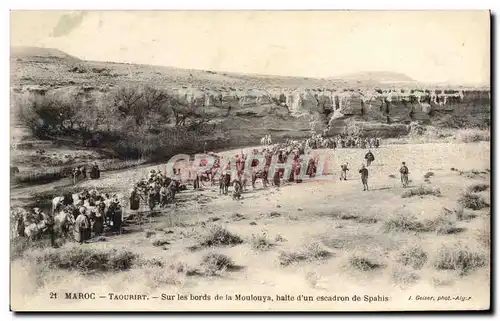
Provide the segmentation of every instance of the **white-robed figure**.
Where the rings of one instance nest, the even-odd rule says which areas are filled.
[[[80,207],[79,212],[79,214],[76,219],[75,222],[74,228],[75,228],[74,232],[75,240],[81,244],[85,242],[89,237],[90,227],[90,222],[86,214],[86,208],[84,207]]]

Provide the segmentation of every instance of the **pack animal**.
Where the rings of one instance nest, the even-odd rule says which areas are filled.
[[[229,186],[230,186],[231,182],[231,175],[229,174],[224,174],[224,173],[220,176],[219,183],[219,194],[222,194],[227,195]]]

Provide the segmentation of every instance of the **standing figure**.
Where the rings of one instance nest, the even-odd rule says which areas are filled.
[[[367,169],[363,164],[362,167],[359,171],[359,172],[361,175],[361,179],[363,186],[363,191],[367,191],[368,189],[368,171]]]
[[[90,228],[90,222],[86,214],[86,208],[82,206],[79,210],[79,214],[75,222],[75,228],[74,232],[75,240],[81,244],[85,242],[86,242],[88,235],[88,231]]]
[[[113,218],[112,217],[113,223],[113,230],[121,234],[122,216],[123,218],[122,207],[119,205],[121,204],[116,204],[114,211]]]
[[[347,171],[349,170],[348,167],[348,163],[344,163],[346,164],[341,165],[341,171],[340,180],[347,180]]]
[[[140,197],[137,191],[137,186],[134,186],[131,191],[130,194],[129,200],[130,204],[130,210],[137,210],[139,209],[140,201]]]
[[[85,166],[81,166],[80,169],[83,179],[86,179],[86,168]]]
[[[402,165],[400,169],[401,178],[401,182],[404,189],[405,188],[408,186],[408,176],[409,172],[408,168],[405,163],[406,162],[402,162]]]
[[[167,193],[167,188],[164,184],[160,189],[160,207],[164,207],[167,205],[168,199],[167,201],[167,197],[168,191]]]
[[[92,179],[96,179],[100,178],[100,171],[98,166],[97,163],[94,163],[91,168],[90,174],[90,178]]]
[[[365,158],[367,162],[367,166],[371,166],[370,165],[375,159],[373,154],[369,149],[369,151],[365,156]]]

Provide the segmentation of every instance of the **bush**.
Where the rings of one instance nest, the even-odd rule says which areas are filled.
[[[146,230],[144,234],[145,234],[145,238],[150,238],[152,236],[156,235],[156,232],[151,230]]]
[[[40,251],[36,251],[31,253],[34,257],[35,263],[45,265],[50,268],[59,269],[76,270],[80,272],[109,271],[120,271],[129,269],[137,258],[138,256],[132,252],[127,250],[107,249],[102,249],[86,247],[79,245],[64,247],[57,249],[47,249]]]
[[[474,210],[479,210],[483,208],[488,206],[488,205],[481,196],[470,192],[464,192],[457,201],[460,206]]]
[[[370,217],[362,216],[364,217],[359,217],[355,220],[359,223],[372,224],[378,223],[379,219],[374,217]]]
[[[425,179],[427,179],[435,175],[434,174],[433,172],[427,172],[424,176]]]
[[[415,269],[420,269],[424,266],[428,259],[428,255],[421,247],[417,246],[413,246],[400,252],[397,257],[396,261],[406,266],[410,266]]]
[[[384,227],[385,232],[395,231],[396,232],[404,232],[411,231],[420,232],[424,231],[427,232],[423,223],[417,220],[416,216],[409,216],[400,214],[386,220],[383,224],[383,229]]]
[[[54,168],[41,170],[37,170],[30,172],[23,172],[11,177],[13,182],[19,184],[42,184],[52,182],[69,176],[71,172],[72,168],[67,167],[63,168]]]
[[[309,260],[309,261],[326,259],[330,257],[331,253],[321,248],[322,247],[318,244],[315,243],[304,246],[304,248],[298,251],[294,252],[289,252],[281,251],[278,260],[282,266],[286,266],[303,261]]]
[[[154,289],[166,285],[171,285],[178,286],[182,284],[182,278],[185,274],[181,272],[171,269],[173,268],[155,267],[144,267],[140,269],[141,273],[141,279],[146,283],[149,288]]]
[[[134,85],[120,87],[103,94],[95,95],[91,92],[83,96],[79,90],[60,92],[50,91],[44,95],[15,96],[13,109],[18,110],[17,116],[22,124],[31,130],[36,138],[68,141],[73,145],[81,145],[111,149],[122,158],[145,158],[154,160],[168,158],[177,153],[189,153],[201,150],[204,143],[208,143],[208,148],[212,149],[225,144],[225,130],[223,124],[215,123],[215,115],[205,113],[204,109],[186,102],[184,98],[147,85],[141,86]]]
[[[488,258],[484,254],[470,251],[467,247],[462,248],[458,245],[451,247],[442,247],[438,252],[433,264],[436,269],[441,270],[452,270],[459,271],[461,275],[466,274],[478,268],[485,266]]]
[[[467,211],[462,207],[460,207],[454,211],[456,215],[457,220],[459,221],[470,220],[475,218],[476,216],[475,214]]]
[[[234,267],[234,263],[232,259],[226,255],[218,253],[213,252],[207,254],[202,257],[201,267],[202,269],[202,273],[207,276],[212,276],[219,275],[229,268]]]
[[[235,245],[243,243],[243,239],[237,235],[232,233],[220,226],[211,226],[208,235],[206,235],[201,243],[202,246],[208,246],[229,245]]]
[[[332,255],[331,254],[330,252],[323,249],[320,245],[316,243],[312,243],[305,246],[303,251],[306,255],[308,259],[313,260],[320,260],[328,258]]]
[[[10,251],[11,259],[21,258],[25,252],[29,250],[50,248],[51,244],[49,239],[42,239],[35,242],[30,242],[27,238],[23,237],[17,237],[10,240]]]
[[[134,265],[135,270],[138,274],[137,278],[140,278],[149,288],[154,289],[166,285],[173,285],[178,286],[183,284],[184,277],[188,275],[192,275],[192,270],[183,262],[175,261],[170,264],[156,258],[139,258]]]
[[[454,234],[462,231],[464,229],[460,228],[457,228],[454,222],[451,221],[446,218],[442,217],[437,217],[437,218],[430,220],[428,219],[423,221],[423,226],[424,226],[423,230],[428,231],[434,231],[438,234]]]
[[[351,255],[349,258],[349,266],[357,270],[362,271],[369,271],[377,269],[384,267],[384,265],[383,264],[372,259],[364,256],[356,255]]]
[[[152,242],[152,245],[156,247],[160,247],[170,244],[170,242],[166,240],[162,239],[157,239]]]
[[[481,184],[476,184],[472,185],[467,188],[467,192],[471,193],[475,193],[484,191],[488,189],[489,187],[489,185],[488,184],[480,183]]]
[[[431,188],[421,186],[417,188],[413,188],[404,192],[401,196],[403,198],[407,198],[415,196],[433,195],[437,197],[441,196],[441,193],[439,188]]]
[[[384,231],[387,232],[393,231],[398,232],[430,232],[434,231],[440,234],[450,234],[459,232],[461,229],[456,228],[454,223],[445,218],[440,216],[432,220],[428,219],[420,221],[413,215],[404,215],[400,214],[386,220],[383,225]]]
[[[488,249],[492,248],[491,247],[491,235],[490,226],[489,223],[486,227],[478,231],[478,232],[476,236],[477,241]]]
[[[456,139],[461,142],[467,143],[474,142],[486,141],[490,141],[490,135],[491,135],[489,130],[471,129],[462,129],[464,130],[459,130],[456,134]]]
[[[252,236],[251,243],[253,249],[263,251],[267,250],[274,246],[275,244],[268,238],[266,232],[262,234],[257,236],[253,234]]]
[[[288,252],[282,251],[279,256],[278,259],[280,263],[282,266],[286,266],[302,261],[306,260],[307,258],[308,257],[303,254],[298,252]]]
[[[420,276],[414,271],[407,269],[399,267],[400,268],[394,268],[392,272],[392,279],[395,283],[404,285],[408,285],[416,283],[420,278]]]

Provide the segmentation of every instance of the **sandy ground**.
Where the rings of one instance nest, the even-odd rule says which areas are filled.
[[[431,263],[442,246],[456,245],[489,254],[489,249],[477,242],[477,234],[488,226],[490,208],[474,211],[475,218],[456,222],[459,233],[439,235],[435,232],[385,232],[383,222],[395,214],[413,214],[419,219],[433,219],[443,214],[443,207],[454,210],[461,192],[474,183],[489,183],[489,174],[470,178],[450,169],[483,171],[490,168],[490,146],[488,142],[467,144],[419,144],[392,145],[373,150],[376,160],[369,168],[370,191],[363,192],[358,171],[366,150],[348,149],[327,151],[329,179],[286,184],[278,189],[273,187],[263,189],[259,181],[256,190],[249,189],[238,202],[229,196],[219,196],[217,187],[206,186],[202,191],[187,190],[178,194],[176,203],[155,216],[144,220],[142,224],[128,227],[133,232],[107,238],[106,242],[82,245],[92,247],[122,247],[149,257],[196,266],[205,252],[214,251],[228,255],[241,268],[225,272],[220,276],[184,276],[168,284],[150,284],[141,271],[135,269],[119,273],[83,276],[75,272],[58,271],[44,279],[43,284],[37,284],[37,275],[20,261],[12,261],[11,306],[14,310],[302,310],[361,310],[484,309],[490,306],[489,264],[463,276],[452,270],[436,270]],[[82,187],[111,188],[125,195],[132,184],[145,176],[150,169],[163,166],[146,167],[138,169],[106,173],[100,180],[80,182]],[[416,278],[412,284],[404,284],[396,278],[405,269],[395,259],[399,251],[413,245],[420,245],[428,255],[428,261],[422,268],[409,271]],[[243,238],[244,242],[238,245],[190,250],[212,224],[220,225]],[[280,266],[279,257],[281,251],[296,251],[314,243],[332,255],[326,259],[310,260],[287,266]],[[402,198],[403,189],[400,184],[398,170],[402,161],[406,162],[410,171],[410,187],[426,186],[439,188],[442,195]],[[64,300],[64,292],[93,292],[107,297],[109,292],[147,294],[146,301],[131,301],[102,299],[88,300]],[[20,202],[30,194],[50,191],[58,187],[58,182],[11,191],[12,203]],[[357,271],[348,264],[351,255],[360,255],[379,262],[381,267],[368,271]],[[252,248],[252,235],[264,234],[274,241],[279,234],[280,240],[266,252]],[[211,300],[161,300],[161,294],[211,295]],[[342,162],[349,162],[351,168],[347,181],[339,181],[339,170]],[[272,297],[265,301],[236,299],[236,294]],[[169,243],[165,248],[152,246],[152,240],[167,239]],[[277,295],[294,297],[294,301],[279,301]],[[426,172],[434,172],[429,184],[423,180]],[[489,190],[479,193],[490,203]],[[49,299],[49,292],[58,292],[58,299]],[[434,296],[434,299],[416,300],[417,296]],[[438,300],[438,296],[452,296],[451,300]],[[156,231],[151,237],[145,237],[145,231]],[[365,295],[378,298],[371,303]],[[355,295],[360,297],[360,301],[352,301]],[[215,300],[217,293],[224,299]],[[340,302],[340,296],[349,298]]]

